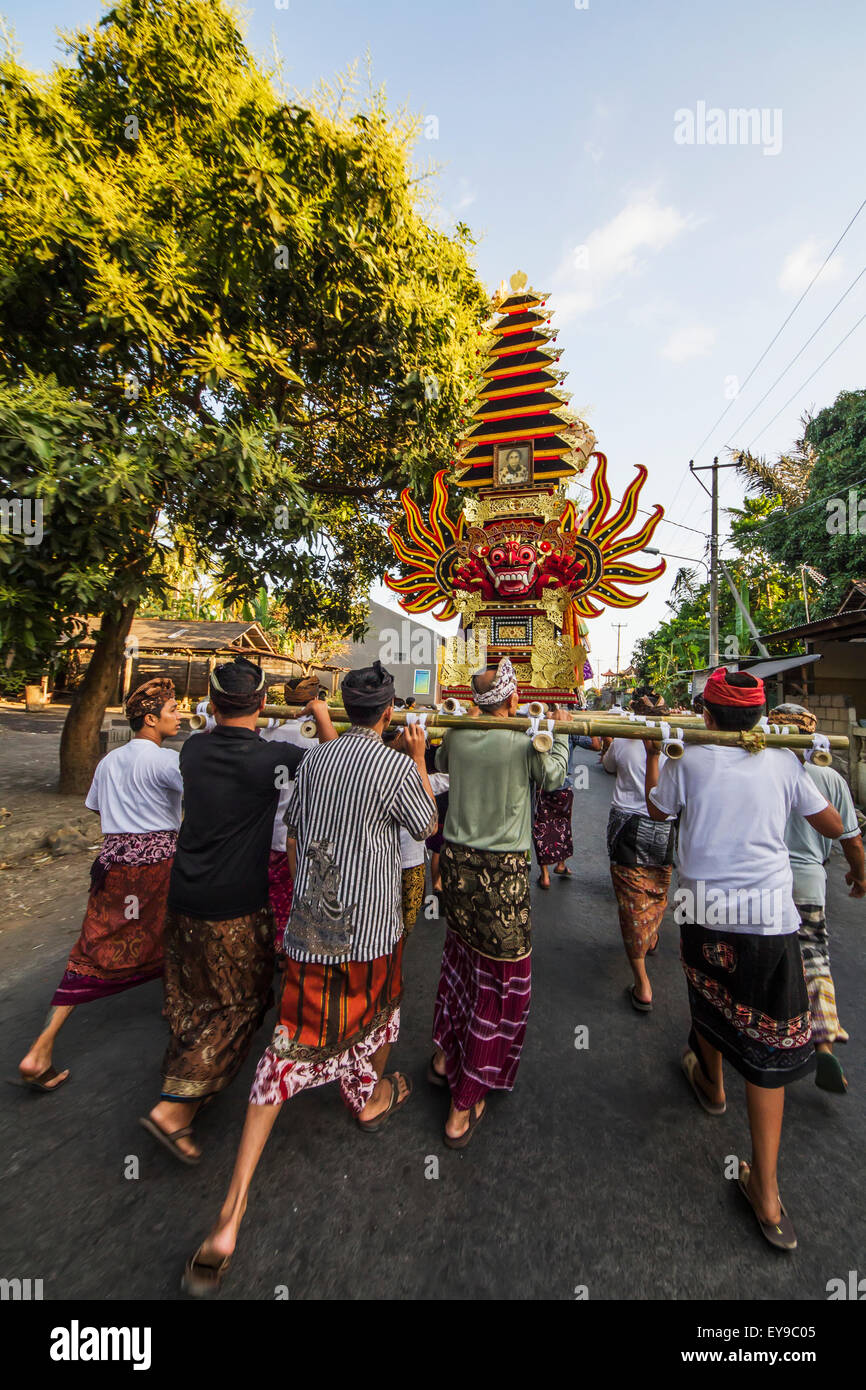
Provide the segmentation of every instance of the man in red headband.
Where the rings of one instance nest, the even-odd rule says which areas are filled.
[[[681,927],[681,957],[687,978],[692,1027],[681,1065],[697,1100],[708,1115],[721,1116],[726,1108],[722,1060],[726,1058],[745,1079],[752,1148],[751,1162],[740,1164],[739,1187],[753,1208],[764,1237],[777,1248],[791,1251],[798,1245],[794,1228],[779,1197],[777,1170],[784,1104],[784,1086],[815,1068],[815,1057],[785,834],[789,814],[802,816],[822,834],[834,839],[843,832],[842,820],[809,779],[792,750],[771,748],[753,754],[746,746],[688,745],[681,760],[668,759],[659,775],[659,744],[648,743],[645,787],[649,814],[656,821],[679,818],[678,862],[679,886],[674,896],[676,921]],[[764,710],[763,682],[749,673],[718,669],[705,684],[703,718],[708,729],[744,733],[756,726]]]
[[[178,752],[163,747],[163,740],[177,736],[180,723],[172,680],[157,678],[140,685],[126,700],[126,714],[134,736],[130,741],[108,753],[98,764],[84,805],[99,813],[104,838],[101,850],[91,869],[91,889],[83,925],[41,1032],[18,1067],[23,1082],[41,1092],[54,1091],[68,1079],[68,1069],[58,1073],[52,1065],[53,1048],[58,1032],[76,1005],[111,995],[163,975],[163,932],[170,875],[181,817],[182,784]]]

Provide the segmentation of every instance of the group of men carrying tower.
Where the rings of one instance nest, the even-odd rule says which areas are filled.
[[[216,1292],[227,1275],[255,1170],[282,1104],[302,1090],[335,1080],[362,1133],[378,1132],[405,1104],[413,1090],[409,1076],[385,1068],[399,1031],[407,921],[401,908],[400,835],[420,843],[437,829],[423,726],[410,723],[390,745],[382,740],[394,709],[394,680],[380,664],[347,674],[340,688],[350,729],[338,738],[326,704],[314,696],[303,712],[315,720],[318,740],[305,754],[292,728],[269,739],[256,728],[266,697],[261,669],[242,658],[216,667],[209,687],[216,727],[185,742],[180,755],[162,745],[179,731],[178,707],[170,680],[149,681],[126,701],[134,738],[100,762],[86,804],[100,813],[105,839],[94,867],[85,921],[43,1030],[19,1066],[25,1083],[52,1092],[69,1077],[52,1066],[55,1037],[74,1006],[163,974],[169,1037],[160,1099],[141,1123],[158,1143],[186,1166],[200,1163],[194,1118],[238,1074],[272,1000],[275,959],[282,969],[277,1023],[256,1070],[231,1183],[214,1226],[186,1265],[183,1287],[195,1296]],[[723,1058],[745,1078],[753,1148],[739,1180],[768,1242],[792,1250],[797,1240],[778,1193],[777,1170],[785,1084],[815,1067],[814,1041],[822,1046],[824,1081],[833,1082],[832,1041],[846,1039],[835,1018],[818,877],[832,839],[843,837],[853,895],[866,895],[866,863],[854,813],[831,777],[813,778],[790,751],[693,746],[678,763],[663,760],[649,730],[646,743],[615,740],[603,757],[617,781],[607,837],[622,929],[635,980],[629,1000],[640,1013],[653,1007],[645,957],[655,949],[666,902],[676,822],[681,891],[706,883],[747,888],[755,882],[779,886],[778,913],[711,925],[688,913],[680,929],[692,1024],[682,1066],[698,1103],[714,1117],[725,1113]],[[487,1093],[514,1088],[531,999],[530,857],[533,787],[543,796],[560,790],[569,773],[569,738],[557,734],[548,753],[511,728],[479,727],[467,722],[443,736],[435,767],[451,779],[441,858],[443,908],[447,923],[427,1080],[451,1096],[443,1143],[464,1149],[484,1116]],[[709,728],[752,728],[765,708],[761,680],[721,669],[707,682],[704,719]],[[518,708],[518,683],[509,659],[473,678],[473,700],[484,714],[506,719]],[[795,911],[785,834],[803,865]]]

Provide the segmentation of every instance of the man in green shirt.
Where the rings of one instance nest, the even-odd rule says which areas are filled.
[[[555,735],[550,753],[538,753],[524,732],[469,727],[446,734],[436,758],[437,769],[450,775],[449,800],[441,859],[444,909],[448,924],[432,1031],[436,1048],[427,1076],[433,1085],[450,1088],[451,1104],[443,1141],[450,1147],[465,1147],[484,1112],[484,1097],[489,1089],[512,1091],[524,1040],[531,995],[530,850],[532,784],[549,791],[561,787],[568,771],[568,737]],[[518,707],[518,684],[509,658],[503,658],[498,667],[473,678],[474,699],[483,714],[498,718],[513,717]],[[553,710],[554,718],[566,718],[562,710]]]

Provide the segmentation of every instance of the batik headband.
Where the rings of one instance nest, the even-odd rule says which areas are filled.
[[[348,673],[340,685],[344,698],[353,708],[364,709],[374,709],[386,706],[393,701],[395,694],[394,680],[390,673],[385,669],[380,660],[375,660],[372,666]]]
[[[493,684],[485,693],[478,693],[476,684],[477,676],[472,677],[473,698],[476,705],[483,707],[496,705],[502,703],[518,690],[518,682],[511,662],[508,657],[503,657],[497,666],[495,679]]]
[[[815,715],[803,706],[791,703],[785,703],[771,710],[767,718],[769,724],[782,726],[787,725],[806,734],[814,734],[817,728],[817,719]]]
[[[140,686],[128,696],[125,705],[127,719],[134,719],[151,713],[158,717],[166,703],[175,698],[175,686],[170,678],[154,678]]]

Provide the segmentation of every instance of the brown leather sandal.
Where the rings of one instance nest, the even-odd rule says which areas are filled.
[[[218,1293],[231,1265],[231,1256],[221,1257],[215,1254],[208,1260],[202,1258],[203,1244],[187,1261],[181,1283],[182,1290],[190,1296],[200,1298],[211,1297]]]
[[[42,1093],[51,1093],[60,1089],[70,1078],[68,1073],[63,1079],[55,1085],[47,1084],[62,1074],[51,1065],[37,1077],[26,1077],[22,1075],[16,1080],[11,1083],[22,1087],[34,1089]]]
[[[444,1134],[444,1142],[447,1147],[454,1149],[459,1149],[468,1145],[474,1131],[480,1123],[486,1111],[486,1102],[479,1101],[470,1109],[468,1126],[465,1132],[456,1138],[449,1135],[446,1130]]]
[[[404,1105],[411,1095],[412,1091],[412,1085],[411,1078],[401,1073],[394,1073],[381,1078],[391,1083],[392,1092],[389,1104],[385,1110],[371,1120],[365,1122],[358,1117],[357,1124],[361,1130],[368,1133],[375,1133],[382,1129],[395,1112]],[[406,1091],[402,1099],[398,1099],[399,1091],[399,1081],[402,1077],[406,1085]]]
[[[188,1166],[197,1166],[201,1160],[201,1154],[196,1156],[185,1153],[177,1143],[178,1139],[191,1137],[193,1133],[192,1126],[185,1127],[170,1133],[163,1130],[148,1117],[139,1117],[139,1124],[149,1133],[169,1152],[182,1163]]]

